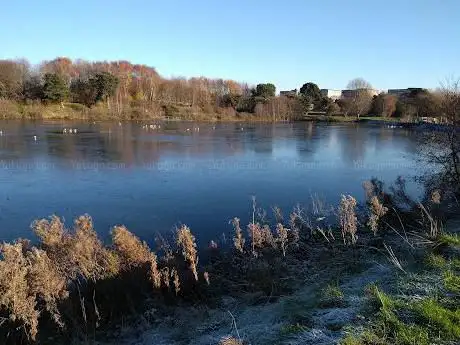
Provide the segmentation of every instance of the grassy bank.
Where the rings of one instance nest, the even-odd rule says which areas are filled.
[[[377,117],[367,116],[358,118],[354,116],[332,115],[308,115],[302,118],[303,121],[328,122],[363,122],[374,121],[383,122],[400,123],[404,123],[403,119],[399,118],[395,118]]]
[[[79,103],[46,104],[39,102],[24,103],[7,100],[0,100],[0,118],[5,119],[28,119],[35,120],[39,119],[50,120],[86,120],[90,121],[107,120],[154,120],[158,119],[179,120],[210,121],[242,121],[259,122],[288,121],[287,117],[280,118],[269,115],[257,115],[253,113],[237,112],[231,108],[206,109],[178,104],[166,104],[148,108],[128,106],[118,109],[113,106],[109,107],[103,102],[89,108]],[[335,116],[321,115],[310,115],[302,118],[299,113],[299,117],[288,117],[292,121],[300,120],[307,121],[330,122],[356,122],[377,121],[397,123],[404,121],[397,118],[371,117],[361,117],[334,115]]]
[[[329,344],[447,344],[460,340],[459,325],[460,237],[441,228],[442,208],[439,195],[424,204],[412,204],[403,211],[396,207],[402,190],[388,195],[376,181],[365,183],[368,203],[359,206],[352,196],[344,196],[336,208],[327,207],[315,200],[311,209],[296,208],[286,216],[276,207],[270,216],[254,204],[252,221],[245,227],[235,217],[231,236],[211,242],[207,248],[197,248],[193,234],[187,226],[179,226],[171,240],[158,236],[154,250],[121,225],[111,230],[112,242],[106,245],[99,240],[89,216],[78,217],[70,229],[57,217],[34,222],[32,228],[38,240],[35,244],[23,239],[1,245],[0,276],[0,337],[7,344],[52,343],[57,344],[73,341],[78,344],[93,342],[155,344]],[[143,339],[132,340],[141,334]]]
[[[23,103],[0,99],[0,119],[28,119],[35,120],[39,119],[86,120],[90,121],[111,120],[154,120],[158,119],[177,120],[212,121],[232,121],[271,122],[275,120],[271,115],[262,116],[251,113],[241,112],[236,112],[233,108],[203,109],[203,108],[177,104],[173,105],[169,104],[159,105],[147,108],[132,106],[128,106],[118,109],[113,106],[108,106],[104,103],[100,103],[90,108],[78,103],[46,104],[39,102]],[[277,118],[275,121],[285,121],[286,119]]]

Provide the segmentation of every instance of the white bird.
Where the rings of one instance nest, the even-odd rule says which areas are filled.
[[[121,122],[117,123],[120,125],[118,126],[122,126],[122,123]]]
[[[77,133],[77,129],[74,129],[74,133],[76,134]]]
[[[240,129],[242,132],[244,130],[242,126]]]
[[[37,136],[35,134],[33,138],[34,138],[34,142],[35,141],[37,140]]]
[[[150,128],[153,129],[153,125],[150,125]]]
[[[63,134],[66,134],[67,133],[67,129],[65,127],[63,130]]]
[[[0,131],[0,136],[2,136],[3,135],[3,131],[1,129]]]
[[[190,131],[189,127],[188,129],[187,127],[186,131]]]

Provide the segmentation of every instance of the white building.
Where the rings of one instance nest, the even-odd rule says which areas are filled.
[[[327,97],[334,100],[340,99],[342,95],[342,90],[326,89],[321,89],[320,91],[322,96],[325,97]]]

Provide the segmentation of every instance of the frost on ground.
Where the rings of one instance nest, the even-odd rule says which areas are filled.
[[[221,306],[217,309],[210,309],[204,306],[176,308],[169,318],[156,318],[154,309],[145,315],[144,323],[133,329],[121,329],[115,334],[116,340],[98,344],[105,345],[119,344],[124,345],[177,345],[181,344],[198,345],[216,345],[225,336],[240,338],[245,344],[260,345],[272,344],[307,345],[311,344],[320,345],[336,344],[343,335],[343,326],[361,322],[365,317],[359,314],[366,300],[364,292],[367,285],[377,281],[381,285],[385,285],[394,279],[394,268],[390,265],[375,264],[363,272],[345,277],[331,277],[332,281],[342,281],[336,286],[344,295],[339,300],[324,304],[321,300],[328,282],[317,282],[313,279],[291,295],[279,297],[276,301],[253,305],[245,301],[229,297],[222,298]]]

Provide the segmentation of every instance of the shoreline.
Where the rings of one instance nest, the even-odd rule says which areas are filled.
[[[0,288],[9,293],[2,307],[9,319],[0,326],[0,332],[11,345],[24,332],[28,339],[63,344],[70,340],[92,339],[101,344],[130,344],[135,340],[140,345],[159,344],[281,344],[366,345],[369,334],[375,339],[393,339],[396,343],[428,345],[428,340],[434,340],[441,329],[448,328],[440,343],[460,338],[460,327],[455,325],[460,306],[453,296],[460,293],[460,230],[455,222],[433,232],[439,219],[449,219],[446,214],[440,215],[441,205],[436,201],[429,201],[423,207],[429,218],[428,223],[418,207],[403,211],[392,201],[392,195],[379,192],[376,186],[365,190],[375,195],[366,204],[358,205],[352,196],[344,196],[336,211],[321,208],[318,212],[308,213],[296,208],[285,219],[280,209],[270,222],[258,217],[246,226],[235,217],[232,222],[235,231],[227,249],[222,243],[211,242],[207,248],[198,248],[191,230],[184,225],[177,229],[173,240],[160,239],[154,252],[139,238],[123,226],[113,227],[111,244],[101,243],[88,214],[75,219],[73,229],[69,228],[56,216],[34,222],[31,228],[40,241],[36,244],[24,239],[1,244],[0,277],[11,277],[0,281]],[[340,224],[326,225],[320,218],[336,212],[340,217]],[[434,309],[449,319],[442,323],[430,311]],[[426,318],[407,318],[409,311],[418,313]],[[23,297],[26,308],[18,309],[13,308]],[[413,342],[400,342],[402,334]],[[417,229],[407,234],[405,228]],[[419,283],[415,291],[412,281]],[[234,342],[222,342],[230,337]],[[413,333],[414,322],[418,331]],[[34,310],[47,311],[35,314]]]
[[[275,118],[269,115],[265,116],[260,116],[250,113],[240,112],[226,113],[224,109],[220,109],[220,112],[206,112],[199,109],[182,106],[175,106],[173,111],[168,110],[169,115],[164,114],[166,108],[162,106],[164,109],[160,112],[150,109],[139,109],[132,107],[126,107],[119,112],[115,112],[104,105],[99,104],[91,108],[75,103],[52,104],[46,105],[40,103],[28,104],[24,104],[19,102],[4,100],[0,105],[0,119],[5,120],[53,120],[62,121],[62,120],[91,122],[110,121],[144,122],[149,121],[184,121],[207,122],[240,122],[269,123],[302,122],[353,123],[376,122],[398,124],[408,124],[410,123],[398,118],[392,118],[365,116],[358,118],[354,116],[332,115],[309,115],[285,116],[281,118]]]

